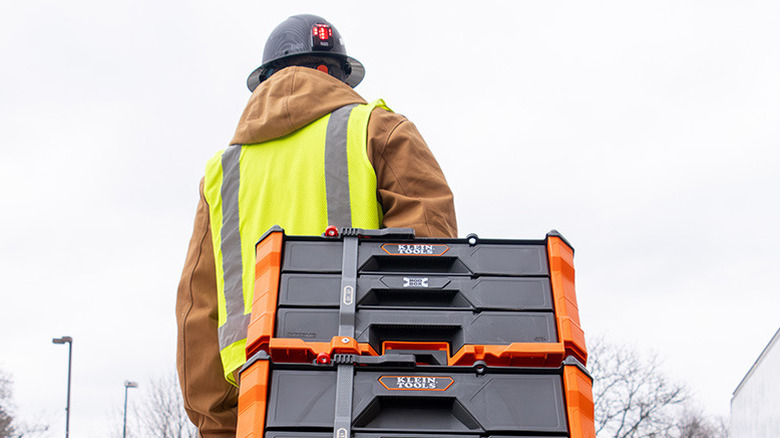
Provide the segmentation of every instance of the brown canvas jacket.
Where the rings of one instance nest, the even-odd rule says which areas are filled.
[[[224,379],[218,350],[217,325],[217,293],[214,254],[209,222],[209,208],[203,195],[203,181],[201,181],[199,202],[196,213],[194,228],[178,290],[176,311],[178,327],[177,366],[186,410],[203,438],[233,438],[235,434],[238,390]],[[414,125],[403,116],[377,108],[371,115],[368,126],[368,156],[376,172],[378,196],[384,211],[383,227],[412,227],[418,237],[455,237],[457,233],[453,196],[438,164]],[[354,103],[366,103],[353,89],[327,74],[305,67],[289,67],[275,74],[259,86],[252,95],[240,120],[231,144],[254,144],[284,136],[343,106]]]

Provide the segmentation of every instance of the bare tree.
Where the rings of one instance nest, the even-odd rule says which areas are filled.
[[[14,415],[13,392],[13,382],[11,378],[7,373],[0,371],[0,438],[33,438],[42,436],[48,431],[49,426],[42,423],[30,423],[25,421],[21,421]]]
[[[654,355],[642,355],[632,348],[610,344],[602,340],[595,340],[589,348],[589,368],[594,378],[594,394],[596,430],[599,437],[622,438],[672,437],[678,422],[682,404],[689,399],[689,392],[684,385],[670,381],[660,368],[658,358]]]
[[[9,438],[17,436],[16,431],[12,410],[12,382],[9,376],[0,370],[0,438]]]
[[[168,438],[197,438],[197,431],[189,419],[183,406],[183,401],[175,372],[164,377],[154,380],[149,385],[149,389],[135,410],[138,427],[137,433],[131,434],[128,428],[128,436],[134,436]]]
[[[686,409],[683,413],[677,425],[676,437],[681,438],[728,438],[728,429],[725,420],[721,418],[717,419],[709,418],[703,414],[700,410]]]

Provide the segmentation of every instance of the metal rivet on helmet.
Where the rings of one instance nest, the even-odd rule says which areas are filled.
[[[343,81],[353,88],[361,82],[365,74],[364,66],[357,60],[347,55],[345,46],[337,29],[325,19],[314,15],[304,14],[289,17],[272,31],[266,43],[263,55],[263,64],[251,73],[247,81],[247,87],[253,92],[257,86],[275,72],[279,65],[284,65],[284,61],[298,56],[305,55],[334,58],[344,63],[346,75]]]

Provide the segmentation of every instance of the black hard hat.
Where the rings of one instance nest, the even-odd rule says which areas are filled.
[[[354,58],[347,56],[345,46],[337,29],[324,19],[315,15],[303,14],[289,17],[272,31],[266,43],[263,54],[263,64],[251,73],[247,80],[247,85],[250,91],[254,91],[257,86],[271,75],[280,64],[284,65],[284,60],[304,55],[328,58],[334,58],[343,62],[345,75],[344,82],[353,87],[359,84],[365,75],[364,66]]]

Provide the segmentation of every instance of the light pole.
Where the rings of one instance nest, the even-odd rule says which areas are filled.
[[[127,410],[128,388],[137,388],[138,386],[137,382],[129,381],[125,381],[124,384],[125,389],[124,406],[123,432],[123,438],[127,437],[126,436]]]
[[[69,434],[69,426],[70,404],[71,380],[72,347],[73,338],[69,336],[64,336],[60,338],[53,338],[52,341],[55,344],[63,344],[67,343],[69,348],[68,359],[68,380],[67,391],[66,414],[66,424],[65,437],[68,438]]]

